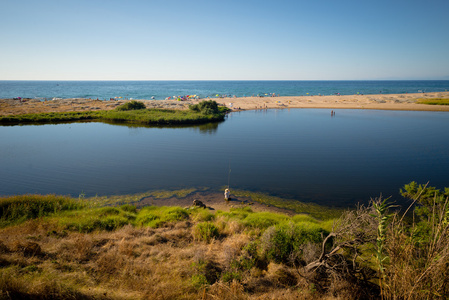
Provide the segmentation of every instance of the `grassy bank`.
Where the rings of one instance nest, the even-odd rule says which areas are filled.
[[[1,215],[0,244],[0,299],[264,299],[414,299],[447,298],[449,294],[449,260],[448,203],[449,189],[442,191],[412,182],[404,187],[403,196],[414,200],[414,220],[408,222],[383,199],[374,199],[368,207],[361,206],[345,212],[337,219],[323,221],[306,214],[288,215],[270,212],[255,212],[249,206],[220,211],[199,208],[165,207],[147,206],[139,208],[130,204],[105,207],[82,198],[76,199],[53,195],[28,195],[0,198]],[[182,197],[193,191],[171,193]]]
[[[203,101],[207,103],[207,107],[198,109],[196,105],[187,110],[149,109],[145,109],[143,104],[136,106],[129,105],[129,103],[143,103],[136,101],[131,101],[113,110],[103,111],[68,112],[28,114],[0,117],[0,124],[6,125],[23,124],[58,123],[64,122],[89,121],[97,121],[151,125],[169,125],[192,124],[198,124],[221,121],[223,120],[227,110],[225,107],[219,107],[210,101]],[[211,105],[214,109],[209,109]]]
[[[130,204],[116,207],[91,207],[86,200],[54,196],[25,195],[0,199],[4,212],[14,211],[20,220],[14,220],[11,213],[3,214],[0,233],[0,298],[119,299],[197,299],[205,293],[219,297],[228,297],[240,291],[242,281],[253,276],[252,288],[256,294],[281,293],[286,289],[294,289],[296,275],[291,268],[286,266],[291,251],[321,240],[321,236],[330,230],[330,222],[323,223],[309,216],[301,215],[290,217],[282,214],[265,212],[254,212],[248,207],[213,212],[203,208],[159,207],[151,206],[138,209]],[[41,214],[28,214],[29,209],[23,205],[28,200]],[[304,295],[313,294],[311,290],[304,290]],[[240,296],[251,294],[246,292]]]

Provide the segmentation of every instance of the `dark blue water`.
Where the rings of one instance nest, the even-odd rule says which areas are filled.
[[[399,188],[413,180],[441,188],[449,185],[449,114],[440,112],[423,112],[356,110],[337,110],[333,118],[327,109],[288,109],[283,110],[233,112],[225,122],[194,127],[174,128],[131,127],[96,123],[80,123],[53,125],[0,127],[0,195],[31,193],[42,193],[102,195],[135,193],[158,189],[173,189],[191,187],[206,187],[216,191],[228,184],[229,165],[231,169],[230,188],[255,191],[328,205],[352,207],[356,202],[365,202],[381,193],[400,202]]]
[[[197,95],[203,98],[219,95],[235,95],[239,97],[274,93],[283,96],[318,95],[330,95],[338,93],[344,95],[357,94],[402,93],[435,92],[447,91],[449,87],[449,80],[428,80],[426,81],[0,81],[0,98],[11,98],[15,97],[30,98],[92,98],[106,99],[117,97],[140,99],[150,99],[154,97],[158,99],[164,99],[168,97],[186,95]]]

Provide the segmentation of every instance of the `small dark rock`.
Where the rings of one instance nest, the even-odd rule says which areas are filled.
[[[193,201],[193,206],[202,208],[206,208],[206,205],[201,201],[196,199],[194,200]]]

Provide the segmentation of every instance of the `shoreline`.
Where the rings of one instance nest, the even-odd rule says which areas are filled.
[[[183,101],[171,100],[149,100],[139,99],[136,101],[143,101],[147,108],[166,109],[174,109],[179,110],[188,109],[189,105],[196,104],[205,100],[213,100],[220,104],[229,108],[233,111],[264,109],[307,108],[330,109],[367,109],[388,110],[421,111],[449,111],[449,105],[436,105],[418,104],[415,102],[419,99],[449,98],[449,92],[432,92],[430,93],[390,94],[360,95],[339,95],[317,96],[294,96],[260,97],[220,98],[209,98]],[[24,114],[54,112],[92,111],[101,110],[111,110],[131,100],[106,101],[81,98],[70,98],[45,101],[41,101],[37,99],[23,99],[19,100],[9,99],[0,99],[0,116],[7,116]]]

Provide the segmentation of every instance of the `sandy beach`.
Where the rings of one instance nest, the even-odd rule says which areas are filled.
[[[436,92],[432,93],[394,94],[360,95],[341,95],[319,96],[295,96],[261,97],[221,98],[213,98],[184,101],[168,100],[138,100],[144,102],[147,108],[182,109],[188,109],[189,105],[197,103],[204,100],[215,100],[220,104],[228,107],[235,111],[241,110],[295,108],[351,109],[405,110],[416,111],[449,111],[449,106],[439,105],[427,105],[415,103],[419,99],[449,98],[449,92]],[[45,101],[41,101],[37,99],[23,99],[19,100],[9,99],[0,99],[0,116],[25,114],[30,113],[53,112],[85,111],[100,110],[111,110],[129,100],[107,101],[78,98],[72,98],[70,99],[61,99]]]

